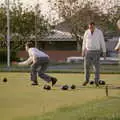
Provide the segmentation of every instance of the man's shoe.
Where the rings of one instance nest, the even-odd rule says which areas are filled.
[[[99,87],[99,81],[95,81],[96,88],[97,87]]]
[[[39,85],[38,84],[37,82],[34,82],[30,85],[35,86]]]
[[[86,86],[88,83],[88,81],[85,81],[83,84],[83,86]]]
[[[53,77],[51,78],[52,82],[52,86],[54,86],[56,84],[57,80],[58,79]]]

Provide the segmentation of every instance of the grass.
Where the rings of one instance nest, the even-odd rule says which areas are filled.
[[[110,89],[109,92],[109,97],[105,97],[105,89],[101,87],[102,88],[95,88],[94,86],[89,88],[88,87],[75,90],[62,91],[59,87],[55,87],[50,91],[46,91],[42,89],[45,83],[41,80],[39,79],[40,86],[34,87],[30,86],[29,75],[29,73],[18,73],[3,72],[1,73],[0,74],[0,119],[3,120],[62,120],[60,119],[67,120],[103,120],[103,118],[106,120],[116,120],[120,119],[120,103],[119,105],[120,97],[120,90],[118,89]],[[67,84],[71,85],[72,84],[81,85],[83,81],[83,74],[53,74],[48,73],[58,78],[59,80],[57,84]],[[102,74],[100,79],[104,79],[108,84],[120,85],[120,74]],[[2,80],[5,77],[9,78],[7,83],[3,83]],[[94,78],[92,74],[91,79]]]
[[[69,63],[52,63],[49,65],[48,72],[51,73],[81,73],[79,72],[83,73],[84,71],[84,67],[83,69],[84,65],[81,63],[82,64],[78,63],[73,63],[75,64]],[[101,73],[108,74],[108,73],[111,74],[120,74],[120,66],[117,64],[102,64],[100,68]],[[28,71],[28,72],[30,71],[30,67],[26,66],[25,67],[21,67],[14,65],[9,68],[4,64],[5,65],[1,64],[0,65],[0,72],[6,72],[4,71],[13,72],[24,72]],[[93,69],[90,70],[93,71]]]
[[[89,102],[85,104],[73,107],[66,107],[57,109],[57,111],[48,113],[44,115],[40,116],[37,116],[27,117],[23,119],[24,118],[20,118],[17,120],[62,120],[60,119],[67,120],[119,120],[120,118],[120,107],[119,100],[120,102],[120,97],[109,97],[109,99],[95,100],[91,102]]]

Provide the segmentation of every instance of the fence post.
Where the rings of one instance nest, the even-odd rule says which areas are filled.
[[[106,96],[108,96],[108,85],[106,85],[105,88]]]
[[[6,1],[6,5],[7,17],[7,66],[10,67],[10,21],[9,8],[9,0]]]

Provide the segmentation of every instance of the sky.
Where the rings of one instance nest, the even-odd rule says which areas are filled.
[[[47,9],[49,5],[47,1],[49,0],[18,0],[23,3],[24,6],[34,6],[39,2],[41,6],[43,12],[46,13],[48,9]],[[11,4],[15,2],[13,1],[19,1],[17,0],[9,0]],[[5,2],[5,0],[0,0],[1,3]]]
[[[18,0],[24,4],[22,5],[28,6],[32,6],[30,5],[34,6],[38,3],[40,3],[41,7],[43,13],[46,13],[50,10],[48,9],[50,5],[48,2],[48,0]],[[120,0],[95,0],[99,3],[106,3],[102,5],[104,6],[101,7],[105,6],[108,7],[110,2],[108,1],[112,1],[112,4],[114,2],[118,2],[119,1],[120,3]],[[17,0],[8,0],[12,3],[15,1],[19,1]],[[4,2],[6,0],[0,0],[0,2]],[[49,0],[52,1],[56,1],[54,0]],[[93,0],[88,0],[91,1],[95,1]],[[83,0],[78,0],[81,1]]]
[[[30,7],[31,5],[34,10],[36,4],[39,3],[41,8],[41,12],[43,15],[44,16],[50,20],[51,22],[53,18],[56,18],[57,21],[58,15],[55,11],[52,11],[52,14],[51,12],[49,8],[50,8],[50,3],[49,5],[48,0],[18,0],[23,3],[23,6],[27,7],[25,6]],[[17,0],[9,0],[11,4],[15,2],[13,1],[19,1]],[[0,3],[4,3],[6,1],[4,0],[0,0]],[[55,0],[51,0],[53,1]]]
[[[28,7],[33,6],[33,10],[35,6],[37,3],[40,3],[41,11],[44,16],[46,16],[46,19],[47,17],[50,21],[54,18],[56,18],[56,20],[59,20],[58,14],[54,11],[50,11],[50,3],[49,5],[48,0],[18,0],[23,3],[23,6],[27,6]],[[104,8],[105,9],[111,5],[109,5],[110,1],[109,3],[110,0],[97,0],[97,3],[100,4],[101,2],[102,5],[100,7],[102,6],[102,10]],[[12,3],[15,1],[19,1],[17,0],[9,0],[11,4]],[[114,1],[117,2],[119,1],[120,3],[120,0],[112,0],[113,3]],[[2,3],[6,0],[0,0],[0,3]],[[56,1],[54,0],[49,0],[52,1]],[[83,0],[79,0],[81,1]],[[91,0],[93,1],[95,0]],[[102,4],[103,3],[105,4]]]

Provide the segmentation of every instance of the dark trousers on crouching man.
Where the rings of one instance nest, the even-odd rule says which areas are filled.
[[[100,51],[98,50],[89,50],[87,51],[86,51],[84,59],[84,65],[85,79],[86,80],[85,83],[87,84],[89,82],[90,78],[90,67],[93,66],[95,74],[95,79],[94,77],[95,83],[98,87],[98,84],[100,76]]]
[[[33,85],[37,85],[38,83],[37,78],[37,74],[38,72],[38,76],[42,79],[47,82],[52,82],[52,86],[53,85],[56,83],[57,79],[54,77],[52,77],[46,74],[45,73],[48,67],[49,62],[49,58],[47,57],[42,57],[40,58],[36,58],[36,61],[33,65],[32,63],[31,70],[31,79],[33,82],[32,86]]]

